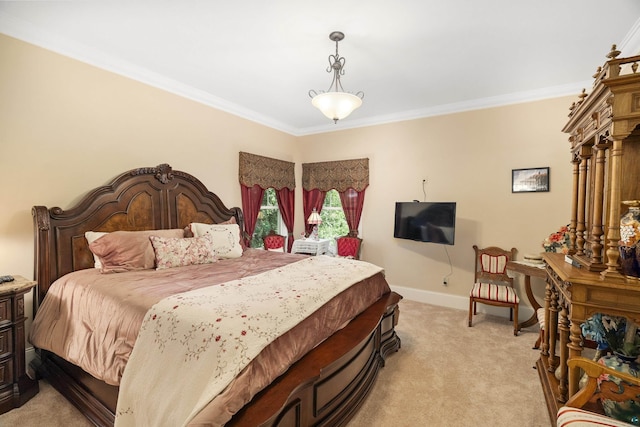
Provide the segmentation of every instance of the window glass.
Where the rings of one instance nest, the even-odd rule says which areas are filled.
[[[286,234],[286,232],[280,232],[286,229],[281,220],[281,216],[278,207],[276,193],[273,187],[265,190],[260,210],[251,243],[251,248],[263,248],[263,237],[267,235],[272,229],[279,234]]]
[[[347,235],[349,230],[342,207],[339,194],[336,190],[329,190],[326,194],[322,210],[320,214],[322,221],[319,227],[319,237],[321,238],[333,240],[335,237]]]

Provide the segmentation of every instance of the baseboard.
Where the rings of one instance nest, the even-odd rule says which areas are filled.
[[[26,371],[27,375],[31,378],[34,379],[36,378],[36,374],[31,365],[31,362],[37,358],[37,355],[34,347],[30,346],[25,349],[25,353]]]
[[[469,307],[469,297],[465,297],[449,294],[390,285],[391,289],[401,295],[408,300],[462,310],[468,313]],[[479,312],[506,318],[509,318],[509,312],[506,308],[490,306],[483,304],[477,304],[478,312]],[[524,304],[523,306],[522,301],[519,307],[519,320],[523,321],[531,317],[534,313],[533,308]]]

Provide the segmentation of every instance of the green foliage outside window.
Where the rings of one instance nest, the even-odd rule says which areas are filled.
[[[349,230],[340,200],[339,193],[335,190],[331,190],[327,192],[321,213],[322,222],[319,227],[319,238],[334,239],[335,237],[347,235]],[[272,229],[281,234],[285,234],[279,229],[280,222],[280,215],[277,202],[276,193],[273,187],[265,190],[260,210],[251,242],[251,248],[263,248],[263,239]]]
[[[340,200],[339,193],[335,190],[331,190],[327,192],[321,213],[322,222],[319,227],[319,238],[333,239],[336,237],[348,234],[349,230]]]

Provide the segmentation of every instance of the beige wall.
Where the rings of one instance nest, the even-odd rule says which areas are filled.
[[[568,144],[561,130],[571,98],[555,99],[298,138],[237,117],[34,46],[0,35],[0,166],[4,180],[0,213],[0,274],[17,274],[32,277],[33,249],[30,207],[37,204],[70,208],[85,191],[107,182],[123,170],[166,163],[197,176],[229,206],[241,205],[237,173],[239,150],[295,162],[299,185],[302,162],[369,157],[371,177],[363,214],[363,258],[385,267],[390,284],[423,292],[450,295],[463,300],[471,286],[473,262],[472,244],[515,246],[522,253],[541,252],[540,240],[569,220],[570,170]],[[422,180],[427,179],[425,199],[429,201],[457,201],[458,215],[455,247],[393,239],[393,214],[395,201],[423,200]],[[551,166],[551,189],[550,193],[511,194],[511,168]],[[297,190],[296,236],[302,230],[301,189]],[[442,277],[450,273],[448,256],[454,269],[448,287],[441,286]]]
[[[370,186],[367,190],[362,221],[363,258],[385,268],[388,280],[392,285],[430,292],[451,294],[465,298],[455,302],[445,302],[436,295],[410,294],[421,299],[461,307],[465,306],[473,277],[473,245],[488,246],[516,247],[521,255],[542,252],[541,241],[568,221],[571,174],[569,147],[566,136],[561,131],[572,98],[555,99],[461,113],[300,138],[303,162],[332,160],[342,158],[370,157]],[[456,241],[454,246],[415,242],[393,238],[394,207],[395,201],[425,200],[422,183],[426,179],[426,201],[457,201]],[[550,166],[550,193],[511,193],[511,169]],[[449,257],[453,268],[447,288],[442,285],[442,278],[451,272]],[[537,293],[543,295],[541,281]]]

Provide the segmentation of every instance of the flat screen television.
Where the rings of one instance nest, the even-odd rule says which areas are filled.
[[[397,238],[426,242],[453,245],[455,240],[456,202],[396,202],[395,211],[394,237]]]

